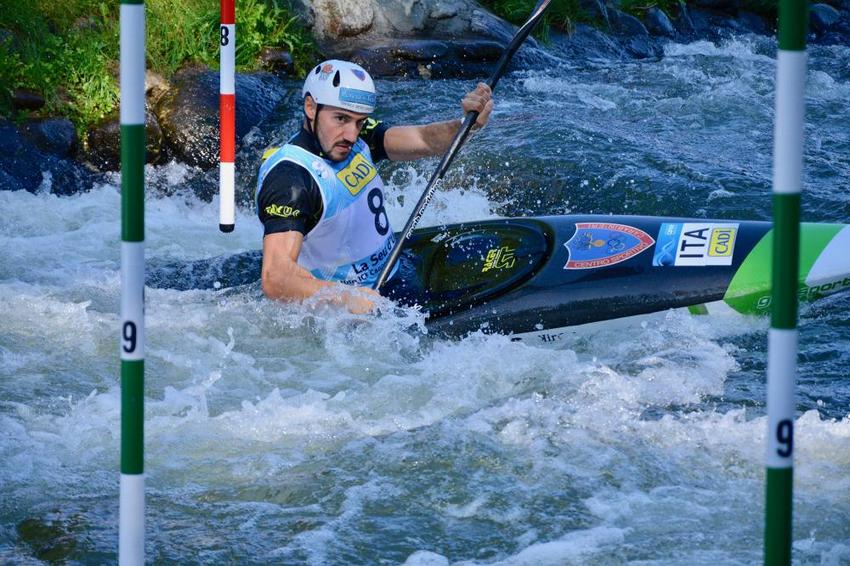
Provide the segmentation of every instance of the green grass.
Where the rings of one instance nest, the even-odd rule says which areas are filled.
[[[69,116],[80,132],[116,111],[119,99],[118,72],[119,3],[114,0],[33,0],[10,3],[0,13],[0,115],[20,119],[25,115],[12,116],[11,93],[18,88],[32,89],[44,95],[47,106],[37,114]],[[201,63],[217,69],[219,60],[219,2],[207,0],[146,0],[147,67],[167,78],[186,63]],[[287,48],[293,56],[297,71],[304,71],[314,63],[316,55],[312,39],[280,0],[239,0],[237,7],[237,71],[257,70],[259,53],[263,47]]]
[[[175,12],[175,0],[147,0],[148,36],[148,51],[149,67],[166,76],[171,74],[186,62],[199,62],[214,68],[218,67],[219,57],[220,21],[219,2],[204,0],[181,0],[184,5],[181,18],[175,21],[169,17]],[[236,7],[237,42],[236,47],[236,62],[238,71],[249,71],[258,69],[258,56],[263,47],[286,47],[293,56],[297,69],[305,71],[316,62],[313,41],[294,16],[279,2],[262,0],[240,0]]]
[[[550,27],[565,31],[569,31],[574,24],[579,22],[594,23],[588,14],[584,13],[579,7],[577,0],[553,0],[552,4],[548,7],[543,19],[534,32],[534,36],[544,41],[548,40]],[[532,10],[537,4],[537,0],[480,0],[480,3],[489,9],[495,14],[512,23],[520,25],[526,22]]]

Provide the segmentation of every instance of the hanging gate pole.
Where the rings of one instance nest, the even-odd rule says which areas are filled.
[[[143,458],[144,334],[144,180],[145,145],[145,15],[143,0],[120,0],[120,100],[122,229],[121,262],[121,468],[119,514],[119,565],[144,565],[144,508],[145,504]]]
[[[807,0],[779,0],[779,49],[777,57],[776,102],[773,164],[773,252],[771,325],[768,336],[767,399],[768,422],[764,556],[764,563],[768,565],[791,565],[792,535],[794,419],[795,415],[794,389],[797,368],[798,334],[797,328],[800,233],[800,203],[803,165],[804,103],[807,60],[805,40],[809,12]]]
[[[219,182],[220,190],[220,220],[219,227],[222,232],[233,232],[235,225],[235,66],[235,51],[236,37],[234,0],[221,0],[220,57],[220,174]]]

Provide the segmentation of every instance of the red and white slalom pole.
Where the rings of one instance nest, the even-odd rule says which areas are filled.
[[[236,39],[235,16],[235,0],[221,0],[220,61],[220,220],[219,228],[223,232],[233,232],[235,225],[235,143],[236,139],[235,128],[235,51]]]

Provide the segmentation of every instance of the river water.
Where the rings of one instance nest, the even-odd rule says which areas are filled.
[[[356,564],[748,564],[761,562],[764,498],[766,320],[731,314],[698,318],[675,311],[581,335],[557,350],[481,334],[453,341],[429,336],[420,313],[401,311],[378,318],[360,317],[308,305],[281,305],[263,299],[258,284],[218,290],[147,289],[146,377],[147,558],[151,563]],[[546,69],[512,73],[500,83],[493,123],[466,146],[422,225],[513,215],[580,213],[642,214],[765,220],[769,218],[775,51],[769,38],[741,37],[720,43],[670,44],[661,62],[567,61]],[[120,404],[118,345],[120,198],[117,179],[73,197],[0,192],[0,230],[0,482],[0,562],[99,564],[116,560]],[[795,474],[794,559],[801,564],[850,564],[850,299],[836,296],[802,309]],[[804,221],[847,222],[850,210],[850,47],[817,47],[810,51]],[[218,233],[217,203],[203,202],[182,188],[197,174],[179,162],[148,169],[147,256],[151,262],[184,262],[257,249],[262,230],[249,205],[239,208],[235,234]],[[468,81],[380,81],[382,117],[395,124],[455,116]],[[434,166],[434,161],[385,166],[391,222],[402,226]],[[286,137],[298,122],[294,111],[271,127],[251,133],[257,146]],[[252,182],[246,173],[239,181],[246,196]]]

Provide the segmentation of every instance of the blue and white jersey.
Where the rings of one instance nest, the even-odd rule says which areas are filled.
[[[306,169],[319,187],[323,204],[322,216],[316,225],[305,235],[297,263],[318,278],[354,285],[371,286],[376,280],[384,266],[395,242],[384,205],[383,183],[372,160],[369,148],[362,139],[357,139],[347,159],[337,162],[324,159],[296,145],[287,144],[271,154],[261,166],[258,177],[257,192],[258,199],[265,178],[274,167],[284,162],[292,162]]]

